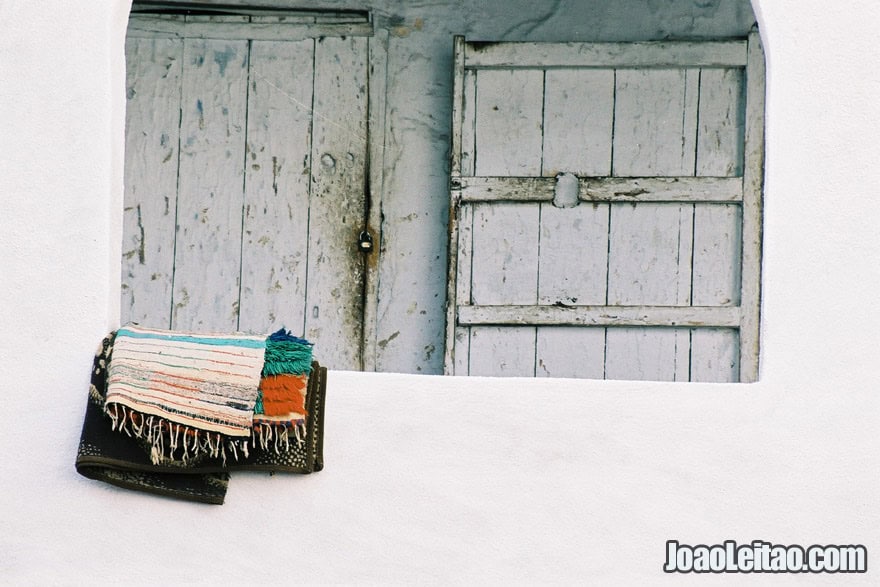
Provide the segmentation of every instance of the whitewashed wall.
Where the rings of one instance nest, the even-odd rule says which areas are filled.
[[[0,375],[5,400],[0,412],[0,584],[110,584],[254,582],[278,576],[314,581],[577,580],[585,577],[624,584],[662,582],[663,541],[672,537],[694,542],[764,539],[782,543],[861,543],[880,553],[880,456],[878,378],[880,219],[880,162],[876,28],[880,25],[880,3],[852,0],[832,7],[820,0],[756,0],[768,61],[767,158],[762,373],[755,385],[690,385],[588,381],[455,379],[409,375],[336,373],[329,382],[326,470],[305,480],[255,475],[234,477],[229,502],[220,508],[202,508],[102,487],[76,476],[72,466],[84,406],[90,353],[117,316],[124,100],[123,41],[127,7],[125,0],[90,2],[6,0],[0,6]],[[427,249],[406,254],[396,246],[419,232],[444,233],[444,218],[433,216],[446,182],[434,148],[419,137],[442,141],[447,86],[420,68],[423,55],[395,56],[397,69],[416,72],[399,80],[400,96],[428,95],[430,100],[402,100],[396,105],[393,143],[411,171],[390,177],[387,217],[416,214],[424,224],[401,225],[388,236],[385,279],[412,280],[407,270],[427,260]],[[410,361],[404,357],[425,352],[424,341],[400,336],[385,344],[387,368]],[[407,295],[384,302],[385,319],[417,302],[413,315],[442,328],[439,308],[421,316],[423,297]],[[516,25],[498,16],[487,33],[550,34],[537,23]],[[876,570],[864,576],[810,578],[821,584],[872,584]],[[270,572],[243,553],[263,552],[279,564]],[[260,532],[250,532],[254,518],[271,510]],[[231,552],[205,536],[236,543]],[[406,23],[410,37],[420,34],[415,21]],[[726,583],[744,577],[712,577]]]

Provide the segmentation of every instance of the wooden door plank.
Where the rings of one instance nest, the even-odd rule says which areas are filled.
[[[543,98],[543,71],[481,71],[478,77],[477,87],[476,130],[476,152],[475,171],[478,175],[531,176],[541,175],[542,118]]]
[[[471,328],[470,347],[469,375],[486,376],[535,377],[535,327],[497,327],[488,326]]]
[[[247,17],[236,17],[240,22],[218,21],[216,17],[199,21],[189,16],[186,23],[181,17],[173,18],[158,16],[135,15],[130,18],[127,33],[129,37],[156,37],[231,40],[296,41],[327,36],[368,36],[373,34],[372,22],[342,23],[258,22],[249,23]]]
[[[534,204],[474,204],[471,298],[475,304],[533,304],[537,302],[539,242],[539,204]]]
[[[765,71],[764,55],[759,34],[756,29],[749,34],[748,49],[748,64],[746,68],[746,99],[743,195],[742,263],[743,267],[741,304],[743,317],[740,333],[741,354],[740,361],[740,381],[751,382],[758,379],[760,321],[762,240],[764,145]]]
[[[706,329],[700,328],[692,330],[691,381],[699,382],[739,382],[739,343],[737,329]]]
[[[614,102],[614,70],[564,70],[546,71],[544,117],[543,175],[552,177],[565,172],[581,176],[608,176],[611,172],[612,131]],[[606,298],[609,204],[581,205],[567,209],[559,209],[548,203],[541,205],[541,222],[538,297],[538,304],[603,304]],[[602,378],[604,369],[605,337],[603,328],[541,327],[536,330],[536,376]]]
[[[682,358],[686,359],[689,348],[688,329],[636,328],[607,328],[606,366],[605,379],[618,379],[666,381],[687,380],[688,365],[686,361],[682,363]],[[684,344],[684,350],[678,347]]]
[[[616,71],[616,99],[615,103],[613,175],[617,177],[684,176],[693,175],[695,156],[694,146],[697,114],[694,76],[692,71],[677,69],[622,69]]]
[[[611,141],[614,101],[614,71],[609,69],[599,70],[566,70],[546,71],[544,111],[543,175],[550,177],[566,172],[581,176],[609,176],[611,169]]]
[[[740,205],[697,205],[695,210],[694,223],[693,280],[693,304],[704,306],[712,305],[731,306],[738,306],[740,301],[740,284],[741,214]]]
[[[185,44],[181,128],[181,152],[172,326],[180,329],[206,331],[233,331],[238,325],[244,151],[245,140],[248,45],[246,41],[213,41],[187,40]]]
[[[616,89],[613,168],[615,176],[681,176],[694,174],[699,87],[699,71],[692,69],[628,69],[616,71]],[[612,205],[610,227],[608,303],[626,305],[639,304],[690,305],[691,261],[693,238],[693,205],[638,204],[634,205]],[[642,330],[608,329],[606,343],[606,371],[608,378],[621,378],[629,370],[638,377],[648,376],[660,380],[686,380],[689,369],[690,333],[683,329],[646,329]]]
[[[315,45],[315,66],[310,207],[307,294],[305,309],[305,335],[322,349],[322,359],[330,368],[355,370],[362,369],[362,320],[363,302],[361,288],[364,277],[364,263],[356,248],[357,238],[364,227],[367,118],[367,43],[363,37],[318,39]]]
[[[127,71],[126,139],[125,152],[125,183],[123,216],[125,241],[123,245],[121,323],[136,322],[149,327],[169,328],[171,324],[171,306],[179,151],[179,119],[183,41],[160,39],[128,39],[126,43]]]
[[[719,203],[738,202],[742,200],[742,182],[740,178],[690,177],[648,177],[642,178],[580,177],[579,182],[579,197],[582,202],[658,202]],[[462,202],[499,202],[503,201],[534,202],[549,202],[553,200],[557,181],[555,177],[463,177],[457,180]]]
[[[747,60],[745,41],[727,41],[608,43],[540,43],[528,42],[506,43],[467,43],[467,62],[469,67],[484,68],[623,67],[665,67],[688,66],[720,67],[743,66]]]
[[[602,379],[604,375],[604,366],[605,328],[556,327],[547,326],[537,328],[536,377],[553,377]]]
[[[243,228],[241,304],[239,329],[250,332],[271,332],[283,326],[301,335],[304,323],[308,237],[310,151],[311,143],[311,115],[313,68],[313,40],[294,42],[254,42],[251,47],[248,110],[244,224]]]
[[[690,305],[692,231],[693,213],[691,206],[664,204],[613,204],[611,214],[608,279],[608,304],[613,305],[638,305],[645,304],[668,305]]]
[[[464,305],[458,309],[458,322],[463,325],[522,325],[645,326],[714,327],[737,327],[740,320],[740,313],[737,307],[689,306],[580,306],[496,305]]]
[[[460,182],[464,153],[473,148],[463,138],[464,128],[473,125],[465,122],[465,109],[469,103],[473,111],[474,100],[466,100],[464,36],[458,35],[453,38],[453,79],[451,152],[450,157],[450,197],[448,227],[446,325],[444,356],[444,371],[446,375],[467,375],[470,333],[469,328],[461,328],[457,325],[456,312],[459,304],[465,302],[459,300],[458,289],[461,285],[461,274],[463,270],[459,268],[461,247],[461,221]],[[469,84],[475,92],[475,72],[470,76],[473,81]],[[467,270],[468,282],[467,287],[470,288],[470,269]],[[473,167],[473,158],[470,157],[469,167]]]
[[[379,255],[382,249],[383,217],[383,196],[385,192],[385,151],[387,78],[388,60],[388,31],[383,29],[374,36],[368,39],[369,63],[368,74],[368,136],[369,208],[367,220],[368,231],[373,240],[373,251],[366,255],[365,300],[363,321],[364,331],[363,370],[368,371],[375,371],[379,368],[377,350],[378,346],[380,277]]]
[[[700,76],[699,124],[696,169],[697,176],[737,177],[742,175],[744,119],[743,72],[742,67],[732,69],[703,69]]]
[[[538,303],[550,305],[556,304],[575,305],[603,304],[606,299],[608,256],[608,204],[582,204],[574,208],[560,209],[548,204],[541,204],[541,224],[538,293]]]

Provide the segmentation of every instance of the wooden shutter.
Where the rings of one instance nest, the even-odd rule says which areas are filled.
[[[313,15],[301,18],[270,16],[137,16],[132,17],[126,46],[128,71],[122,320],[151,326],[210,331],[267,332],[284,326],[317,342],[322,362],[339,369],[361,369],[365,259],[357,251],[358,236],[366,227],[365,175],[367,171],[368,45],[369,23],[324,22]]]
[[[603,44],[473,43],[455,39],[454,92],[446,371],[453,374],[543,376],[692,381],[753,381],[757,378],[760,280],[764,70],[759,35],[754,31],[748,39],[717,42],[607,43]],[[567,188],[575,194],[572,203],[561,202]]]

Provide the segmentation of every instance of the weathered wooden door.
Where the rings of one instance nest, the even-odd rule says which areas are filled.
[[[592,44],[470,43],[456,38],[446,369],[447,373],[693,381],[751,381],[757,377],[763,145],[763,56],[756,32],[745,41]]]
[[[369,23],[341,22],[337,19],[240,16],[132,16],[127,43],[127,106],[122,320],[153,326],[197,330],[266,332],[283,326],[314,341],[323,362],[336,369],[361,369],[364,262],[356,246],[365,224],[365,183],[367,132],[367,62]]]

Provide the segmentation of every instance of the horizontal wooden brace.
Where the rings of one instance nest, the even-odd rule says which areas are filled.
[[[221,20],[217,18],[192,20],[194,18],[144,16],[132,15],[129,21],[127,33],[129,37],[155,37],[213,39],[225,40],[290,41],[295,41],[324,36],[373,36],[373,26],[370,22],[356,23],[331,23],[275,22],[250,22],[247,17],[234,17]]]
[[[747,62],[747,40],[736,41],[680,42],[605,43],[545,43],[523,42],[488,43],[469,42],[465,44],[465,67],[470,69],[481,68],[561,68],[584,67],[607,68],[682,67],[744,67]]]
[[[725,178],[711,177],[662,177],[628,178],[590,177],[578,179],[579,200],[585,202],[661,202],[736,203],[742,201],[742,177]],[[460,190],[460,201],[465,202],[548,202],[553,200],[557,180],[553,177],[461,177],[452,179],[452,190]]]
[[[500,325],[523,326],[655,326],[678,327],[739,327],[741,314],[740,307],[672,306],[550,306],[528,305],[460,305],[457,312],[458,326]]]

